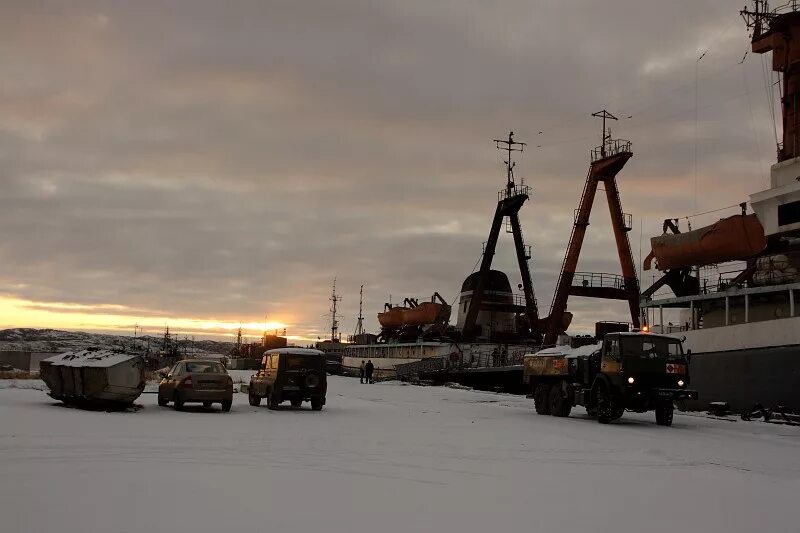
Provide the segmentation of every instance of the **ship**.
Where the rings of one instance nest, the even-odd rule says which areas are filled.
[[[376,379],[429,378],[455,382],[481,389],[497,389],[516,391],[522,388],[522,363],[524,355],[541,346],[550,318],[540,316],[530,271],[531,247],[525,244],[518,213],[531,194],[531,188],[514,175],[513,153],[525,150],[525,143],[516,141],[512,130],[507,138],[495,139],[496,148],[505,152],[505,187],[498,192],[496,208],[488,238],[483,247],[479,269],[465,276],[456,302],[449,303],[437,292],[428,298],[405,297],[400,304],[386,303],[377,316],[381,329],[378,335],[363,334],[361,309],[357,329],[351,343],[342,345],[342,373],[357,375],[362,362],[373,361]],[[521,282],[515,293],[507,273],[491,268],[501,232],[504,228],[507,233],[512,234]],[[562,313],[554,325],[556,331],[562,334],[569,324],[571,313]],[[450,323],[454,310],[456,317],[455,323]]]
[[[782,79],[782,140],[777,147],[777,162],[770,167],[770,187],[749,195],[750,214],[744,201],[740,213],[683,233],[676,219],[664,220],[662,235],[651,237],[651,251],[643,265],[644,270],[655,268],[661,275],[651,287],[642,292],[640,304],[654,331],[678,335],[684,339],[684,347],[692,353],[692,382],[704,400],[688,407],[701,408],[711,402],[726,402],[737,412],[749,412],[756,405],[800,410],[800,313],[797,308],[800,291],[800,147],[800,123],[795,104],[800,90],[800,8],[794,1],[772,10],[767,1],[754,1],[754,8],[741,11],[752,36],[752,53],[771,54],[771,67]]]

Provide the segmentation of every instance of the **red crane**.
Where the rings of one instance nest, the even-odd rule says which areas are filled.
[[[591,164],[579,206],[575,213],[573,228],[554,297],[544,340],[544,344],[554,344],[564,324],[563,317],[567,309],[567,300],[570,295],[606,299],[626,300],[629,305],[632,323],[635,329],[640,326],[639,309],[639,284],[627,234],[631,229],[631,217],[623,212],[616,180],[617,175],[632,156],[630,141],[612,139],[606,124],[606,120],[618,120],[615,116],[605,110],[591,115],[603,119],[602,144],[591,151]],[[589,221],[593,203],[599,183],[603,183],[607,199],[621,267],[622,275],[602,273],[575,272]]]

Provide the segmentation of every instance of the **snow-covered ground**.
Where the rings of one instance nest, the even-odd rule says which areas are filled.
[[[60,406],[40,390],[0,389],[0,532],[145,532],[149,531],[380,532],[669,532],[798,532],[796,503],[800,488],[800,428],[676,415],[673,428],[656,427],[653,415],[629,415],[606,427],[584,416],[579,407],[570,419],[537,416],[526,398],[445,388],[406,386],[395,383],[360,385],[356,379],[331,377],[327,407],[321,412],[287,408],[274,412],[249,406],[245,394],[235,395],[232,413],[198,408],[182,413],[157,406],[154,393],[141,396],[142,410],[124,413],[87,412]]]

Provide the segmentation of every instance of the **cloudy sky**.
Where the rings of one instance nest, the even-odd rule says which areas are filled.
[[[516,170],[535,193],[520,215],[526,239],[533,247],[532,273],[540,307],[547,312],[587,170],[589,149],[599,143],[600,125],[590,114],[605,107],[622,119],[613,125],[614,135],[632,140],[634,156],[619,177],[623,208],[634,215],[633,254],[648,254],[648,237],[660,233],[661,220],[737,204],[765,185],[775,145],[761,56],[743,56],[750,40],[738,13],[742,0],[655,0],[333,1],[40,2],[4,0],[0,11],[0,325],[130,330],[137,322],[156,335],[165,323],[203,337],[267,319],[303,339],[324,335],[332,279],[343,298],[343,332],[352,333],[358,311],[358,287],[364,283],[366,327],[377,329],[375,314],[385,301],[439,292],[452,301],[479,257],[505,174],[492,140],[512,130],[529,145]],[[605,203],[598,201],[578,268],[612,273],[618,271]],[[572,299],[576,332],[599,319],[625,319],[626,304]],[[502,235],[495,263],[518,283],[511,235]],[[701,225],[728,211],[695,219]]]

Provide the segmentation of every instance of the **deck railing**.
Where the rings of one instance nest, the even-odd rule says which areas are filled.
[[[620,139],[606,140],[603,144],[591,150],[591,161],[594,162],[604,158],[620,154],[620,153],[631,152],[631,141]]]

